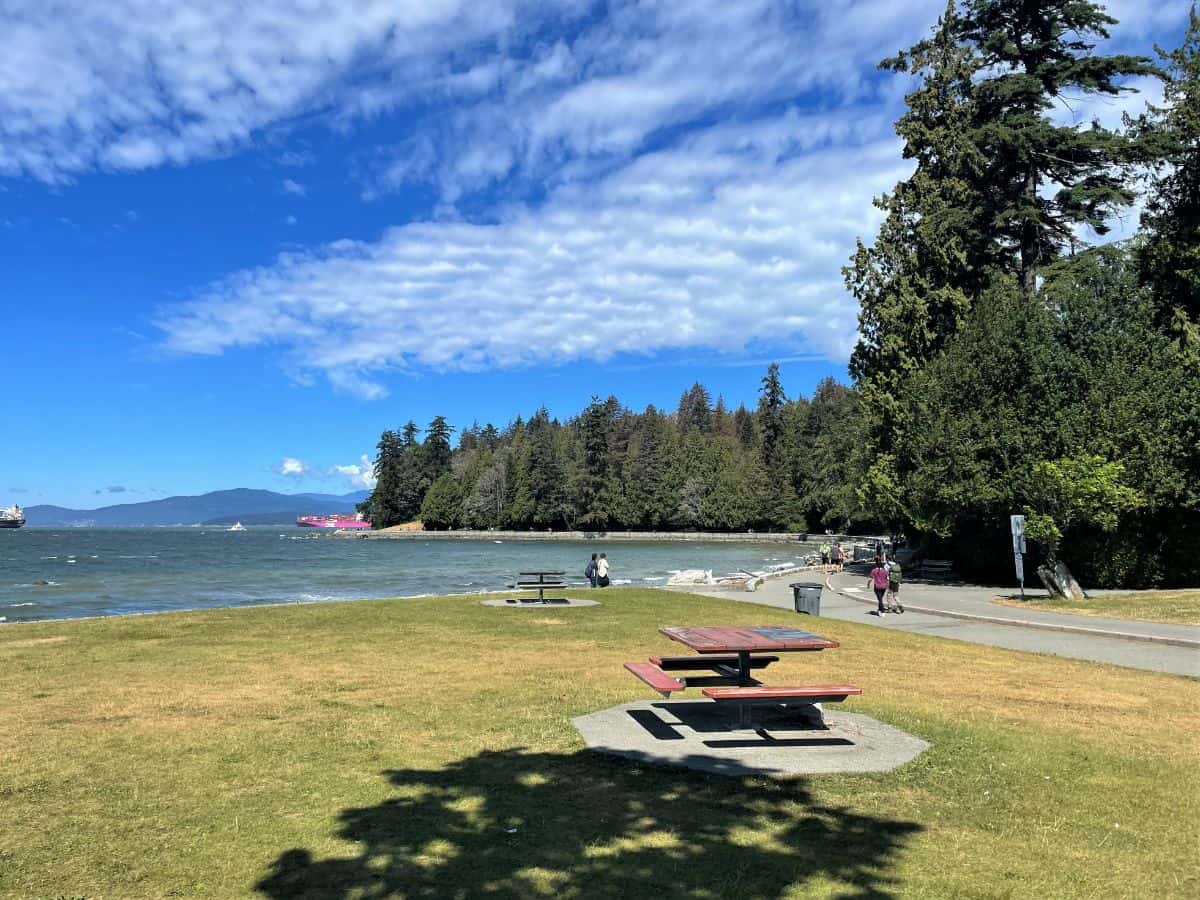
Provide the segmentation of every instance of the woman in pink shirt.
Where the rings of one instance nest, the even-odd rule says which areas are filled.
[[[878,606],[877,615],[881,617],[886,616],[885,598],[889,583],[889,571],[884,564],[882,558],[878,556],[875,559],[875,565],[870,572],[868,582],[875,592]]]

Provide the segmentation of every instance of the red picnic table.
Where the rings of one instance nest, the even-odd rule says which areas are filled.
[[[751,674],[779,660],[781,652],[819,651],[839,647],[838,642],[807,631],[783,626],[707,626],[703,627],[661,627],[659,633],[696,651],[700,656],[680,657],[652,657],[645,663],[626,662],[625,668],[667,698],[674,692],[701,686],[703,695],[720,703],[738,704],[741,724],[750,724],[750,707],[758,705],[811,707],[819,702],[840,702],[848,696],[861,694],[861,688],[842,684],[766,686]],[[712,674],[675,676],[668,672],[700,671]]]

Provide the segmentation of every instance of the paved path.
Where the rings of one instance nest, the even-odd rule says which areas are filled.
[[[864,576],[847,572],[830,576],[821,599],[821,615],[896,630],[908,631],[1025,651],[1038,652],[1137,668],[1200,677],[1200,627],[1139,622],[1012,608],[989,603],[992,597],[1013,591],[1009,588],[905,583],[901,591],[905,614],[879,618],[874,614],[875,602]],[[794,608],[790,581],[811,579],[794,576],[784,579],[768,580],[754,592],[688,588],[691,592],[788,609]]]

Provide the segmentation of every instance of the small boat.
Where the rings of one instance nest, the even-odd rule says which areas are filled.
[[[0,510],[0,528],[20,528],[27,523],[20,505],[15,505],[7,509]]]
[[[227,529],[227,531],[232,532],[242,532],[247,530],[239,521]]]

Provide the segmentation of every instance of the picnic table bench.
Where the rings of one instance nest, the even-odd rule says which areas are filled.
[[[837,648],[839,643],[805,631],[777,626],[666,628],[659,629],[662,634],[697,651],[698,657],[650,657],[647,662],[625,662],[624,668],[669,700],[670,694],[699,686],[704,696],[718,703],[737,706],[740,726],[750,726],[753,707],[820,709],[813,704],[842,701],[863,691],[859,687],[842,684],[818,684],[783,686],[766,686],[750,673],[766,668],[781,658],[777,654],[764,655],[761,651],[798,652]],[[671,672],[702,672],[706,674],[674,676]]]
[[[525,597],[509,598],[507,602],[512,603],[567,603],[568,599],[564,597],[545,597],[546,591],[562,591],[568,586],[561,577],[566,573],[562,570],[531,570],[519,572],[519,577],[516,583],[516,588],[526,588],[537,591],[537,597]]]

